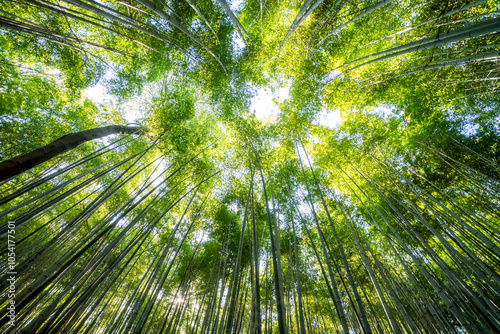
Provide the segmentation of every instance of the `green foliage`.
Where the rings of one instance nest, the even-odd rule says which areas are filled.
[[[0,236],[6,240],[10,221],[16,221],[17,327],[29,332],[192,333],[250,332],[289,333],[378,332],[497,332],[500,328],[498,289],[500,285],[499,247],[500,149],[498,82],[498,3],[492,0],[475,3],[464,1],[245,1],[237,8],[229,4],[249,37],[242,41],[226,10],[216,1],[0,1],[0,122],[1,160],[25,153],[66,134],[110,124],[123,124],[130,105],[142,112],[138,121],[144,130],[137,136],[119,135],[83,145],[0,185]],[[279,116],[263,121],[249,110],[251,98],[264,88],[272,90],[289,85],[289,97],[279,102]],[[99,104],[86,97],[85,89],[98,84],[106,89],[111,103]],[[7,330],[8,284],[2,280],[0,327]],[[331,126],[319,120],[323,114],[341,114],[339,125]],[[4,260],[3,275],[10,271]],[[301,17],[307,8],[315,9]]]

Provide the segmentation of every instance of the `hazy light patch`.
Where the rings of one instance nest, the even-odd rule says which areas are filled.
[[[275,120],[279,112],[278,104],[288,98],[289,90],[289,86],[278,89],[273,93],[264,89],[260,89],[257,91],[257,95],[253,97],[251,101],[250,110],[255,113],[256,118],[262,121],[270,121]]]
[[[390,117],[392,117],[396,116],[396,109],[394,106],[390,105],[380,105],[373,110],[373,112],[387,121]]]
[[[231,35],[232,42],[234,49],[237,54],[241,54],[244,51],[245,47],[245,43],[244,41],[239,34],[235,31],[233,31]]]
[[[184,302],[184,298],[181,296],[176,296],[178,297],[174,297],[173,300],[173,304],[178,305],[182,304]]]
[[[159,188],[163,183],[165,179],[162,176],[165,172],[167,170],[167,166],[164,160],[162,160],[164,159],[160,160],[158,164],[154,170],[151,174],[151,181],[153,184],[155,188],[159,189]]]
[[[137,123],[137,120],[140,119],[143,111],[142,104],[138,101],[132,99],[132,101],[128,101],[124,104],[120,106],[119,105],[120,112],[127,121],[129,123]]]
[[[233,213],[237,213],[238,211],[238,207],[237,203],[232,203],[227,206],[229,210]]]
[[[339,77],[342,78],[344,78],[344,76],[341,72],[336,69],[331,72],[329,72],[322,78],[322,82],[324,83],[328,83]]]
[[[234,47],[236,54],[240,54],[244,51],[246,44],[245,42],[235,28],[235,31],[232,32],[231,37],[232,43]],[[236,0],[232,1],[226,1],[229,7],[236,17],[238,15],[238,11],[242,9],[243,7],[243,0]]]
[[[96,103],[112,108],[116,109],[120,109],[123,116],[128,123],[135,123],[140,117],[140,109],[125,105],[123,109],[123,105],[119,105],[117,99],[113,96],[106,93],[106,89],[99,83],[94,86],[87,88],[83,91],[83,95]]]
[[[236,13],[238,10],[242,9],[243,0],[233,0],[231,1],[227,1],[227,3],[231,10]]]
[[[204,243],[208,241],[209,241],[209,237],[207,231],[201,230],[197,230],[192,233],[192,237],[195,242],[200,243]]]
[[[342,120],[341,118],[340,111],[336,110],[331,110],[329,111],[323,110],[316,118],[314,123],[321,125],[328,128],[335,128],[340,124]]]
[[[86,88],[83,92],[83,95],[88,98],[100,104],[103,104],[108,105],[107,100],[109,100],[113,101],[115,99],[110,95],[106,94],[105,91],[104,87],[99,83],[95,85],[96,86]]]

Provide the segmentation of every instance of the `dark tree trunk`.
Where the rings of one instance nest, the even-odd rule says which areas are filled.
[[[0,164],[0,182],[8,179],[32,168],[63,153],[75,148],[85,142],[107,136],[113,134],[117,134],[121,133],[128,134],[138,133],[141,129],[140,127],[117,125],[108,126],[67,134],[42,147],[36,149],[27,153],[2,162]]]

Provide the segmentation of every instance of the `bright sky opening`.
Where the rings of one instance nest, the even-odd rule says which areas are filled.
[[[288,98],[289,88],[288,86],[286,87],[280,88],[273,93],[264,89],[259,89],[256,96],[251,99],[250,111],[255,112],[256,118],[264,122],[271,121],[275,119],[279,113],[279,110],[277,102],[283,101]]]
[[[268,90],[262,88],[258,90],[256,95],[251,100],[250,111],[255,113],[256,118],[266,123],[274,121],[280,112],[278,104],[285,100],[289,97],[289,86],[277,89],[274,93]],[[111,107],[120,107],[114,97],[106,93],[104,87],[98,83],[97,85],[88,88],[84,90],[84,95],[88,98],[100,104],[107,105]],[[323,110],[317,118],[315,123],[326,127],[333,128],[337,126],[341,120],[339,111],[329,111]],[[134,108],[130,106],[122,108],[123,116],[128,123],[135,123],[140,116],[138,108]]]

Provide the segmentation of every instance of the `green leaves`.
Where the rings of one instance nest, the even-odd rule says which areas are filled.
[[[88,143],[1,185],[1,218],[16,221],[17,327],[30,332],[190,333],[423,332],[497,332],[499,328],[499,202],[498,65],[497,5],[493,0],[472,2],[348,0],[328,1],[243,1],[237,8],[223,0],[169,1],[20,0],[2,6],[0,40],[0,159],[21,154],[70,132],[113,124],[126,124],[124,116],[133,117],[149,131],[138,139],[124,136]],[[251,99],[261,88],[291,87],[275,121],[263,121],[249,110]],[[83,90],[97,83],[106,89],[108,102],[98,104],[85,97]],[[339,113],[342,119],[335,125],[325,123],[321,115]],[[2,313],[6,313],[8,283],[3,279]],[[1,222],[0,235],[5,238],[10,225]]]

